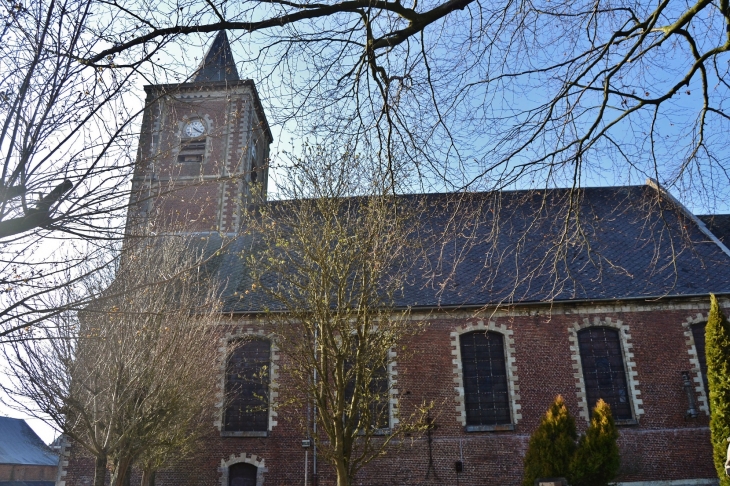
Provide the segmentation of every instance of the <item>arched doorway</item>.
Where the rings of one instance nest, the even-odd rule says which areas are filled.
[[[228,486],[256,486],[258,469],[256,466],[246,463],[237,463],[229,466],[229,482]]]

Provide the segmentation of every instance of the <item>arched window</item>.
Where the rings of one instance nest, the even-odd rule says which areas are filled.
[[[229,477],[228,486],[256,486],[258,468],[252,464],[244,463],[237,463],[229,466]]]
[[[700,367],[705,393],[709,393],[707,378],[707,367],[705,349],[705,334],[706,322],[691,325],[691,330]]]
[[[388,370],[386,365],[376,368],[372,381],[370,383],[370,393],[378,399],[372,403],[370,407],[371,421],[374,428],[381,429],[386,429],[390,427],[390,412],[389,387]]]
[[[619,331],[608,327],[589,327],[578,332],[579,348],[585,386],[587,403],[591,414],[599,398],[603,399],[610,406],[614,418],[620,420],[629,420],[633,419],[621,346]]]
[[[370,418],[370,427],[374,429],[386,429],[390,428],[390,389],[389,382],[388,367],[386,363],[378,364],[368,363],[367,367],[372,369],[367,391],[360,394],[361,397],[366,399],[368,411],[367,412]],[[352,399],[355,389],[355,382],[351,381],[347,386],[345,390],[345,401],[349,403]],[[346,373],[351,371],[352,367],[352,363],[347,360],[344,364]]]
[[[270,359],[270,342],[262,339],[256,339],[238,344],[229,357],[226,373],[225,389],[227,402],[225,410],[224,425],[224,431],[233,432],[266,432],[268,428],[269,403]]]
[[[257,182],[258,178],[258,161],[259,157],[258,148],[258,142],[257,140],[253,142],[251,147],[250,178],[251,182]]]
[[[495,332],[476,331],[460,335],[460,345],[464,391],[464,399],[467,426],[485,426],[507,424],[511,423],[508,381],[504,347],[504,339],[502,334]]]

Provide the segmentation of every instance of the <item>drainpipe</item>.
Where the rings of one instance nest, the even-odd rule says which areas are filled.
[[[313,482],[313,486],[318,486],[317,459],[317,403],[314,399],[313,408],[313,473],[312,478]],[[313,375],[314,384],[315,390],[318,382],[316,363],[317,365],[318,330],[315,328],[314,343],[314,359],[315,367]]]

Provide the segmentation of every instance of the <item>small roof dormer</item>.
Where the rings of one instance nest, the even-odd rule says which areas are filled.
[[[209,49],[195,73],[193,79],[192,83],[207,82],[234,81],[240,80],[235,64],[230,45],[225,30],[219,31]]]

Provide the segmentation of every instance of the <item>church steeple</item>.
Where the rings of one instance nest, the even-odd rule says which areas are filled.
[[[269,148],[273,138],[252,79],[240,80],[225,31],[219,31],[191,80],[182,84],[145,86],[148,98],[142,125],[138,160],[133,181],[133,207],[130,211],[130,227],[160,220],[161,224],[182,228],[176,231],[193,233],[206,232],[236,233],[240,230],[248,205],[265,197],[268,184],[268,166]]]
[[[223,81],[237,81],[240,79],[237,71],[227,35],[224,30],[219,31],[197,70],[193,82],[196,83],[200,82]]]

